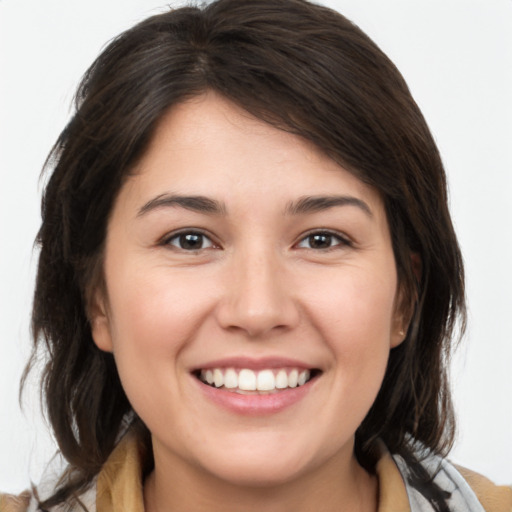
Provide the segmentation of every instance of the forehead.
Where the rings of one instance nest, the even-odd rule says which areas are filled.
[[[382,201],[377,191],[343,168],[309,141],[261,121],[223,97],[214,93],[207,93],[172,107],[162,118],[144,155],[134,170],[134,175],[126,184],[122,195],[138,196],[139,201],[149,200],[163,193],[184,194],[194,194],[218,198],[229,203],[237,204],[242,197],[246,207],[262,202],[266,207],[272,202],[287,203],[305,195],[316,196],[346,193],[372,204],[372,209],[382,210]]]

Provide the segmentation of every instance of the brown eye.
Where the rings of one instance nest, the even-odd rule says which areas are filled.
[[[324,249],[332,246],[332,236],[328,234],[315,234],[308,237],[309,246],[314,249]]]
[[[299,242],[298,247],[302,248],[318,250],[323,250],[332,248],[338,246],[349,245],[349,242],[339,235],[333,233],[327,232],[318,232],[310,234],[304,238]]]
[[[185,251],[195,251],[207,248],[213,247],[213,242],[205,235],[199,232],[182,232],[168,239],[166,243],[172,246]]]

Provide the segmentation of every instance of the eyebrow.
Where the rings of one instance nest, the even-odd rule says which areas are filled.
[[[204,196],[186,196],[171,194],[161,194],[144,204],[137,213],[137,217],[140,217],[150,212],[158,209],[179,207],[196,212],[212,215],[226,215],[226,208],[224,203],[218,201]]]
[[[317,212],[340,206],[354,206],[362,210],[368,217],[373,217],[373,214],[368,204],[362,200],[353,196],[335,195],[330,196],[305,196],[288,204],[285,210],[287,214],[296,215]]]
[[[161,194],[144,204],[137,213],[138,218],[152,211],[163,208],[170,208],[181,207],[195,212],[213,215],[225,215],[227,211],[226,207],[224,203],[204,196],[185,196],[173,194]],[[350,196],[331,195],[333,196],[304,196],[295,201],[288,203],[285,209],[285,213],[291,215],[297,215],[317,212],[335,207],[344,206],[354,206],[359,208],[370,217],[374,217],[367,203],[358,198]]]

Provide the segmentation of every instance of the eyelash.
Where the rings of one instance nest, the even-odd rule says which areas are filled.
[[[219,247],[211,238],[202,231],[190,229],[174,233],[162,240],[162,245],[167,245],[186,252],[197,252],[201,250]],[[316,230],[308,233],[301,238],[294,246],[303,249],[307,249],[315,251],[327,251],[332,250],[340,246],[350,247],[353,245],[350,240],[338,233],[327,230]],[[311,247],[311,242],[314,237],[324,237],[328,240],[330,245],[327,247]],[[186,248],[182,246],[187,242],[187,237],[197,237],[201,243],[201,246],[197,248]],[[301,245],[309,240],[310,247],[305,247]],[[205,241],[208,241],[208,247],[204,246]],[[332,246],[333,240],[337,242]],[[194,243],[191,239],[188,241]]]
[[[334,250],[338,247],[350,247],[354,244],[346,237],[337,232],[335,232],[328,230],[316,230],[308,233],[300,239],[296,245],[297,247],[311,250],[326,251]],[[310,247],[301,247],[301,244],[309,240],[310,244],[313,237],[323,237],[328,238],[330,242],[336,241],[335,245],[330,245],[327,247],[318,248]]]
[[[207,249],[214,248],[218,247],[212,239],[202,231],[190,229],[191,230],[184,230],[170,235],[166,237],[161,241],[163,245],[171,246],[179,250],[187,252],[197,252],[201,250]],[[200,238],[201,242],[201,247],[197,248],[191,248],[187,249],[178,245],[181,242],[185,242],[186,237],[196,237]],[[209,247],[204,247],[205,239],[209,242]],[[173,241],[177,241],[177,244],[173,243]]]

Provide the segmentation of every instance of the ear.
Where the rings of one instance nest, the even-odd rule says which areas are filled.
[[[400,310],[397,302],[397,309],[393,320],[392,329],[390,340],[390,348],[394,348],[401,344],[406,338],[409,324],[405,317]]]
[[[89,315],[91,328],[91,332],[94,342],[99,349],[106,352],[113,352],[113,348],[110,323],[106,298],[104,293],[97,289],[93,294],[93,295],[89,309]]]
[[[400,283],[395,303],[395,314],[393,320],[390,343],[390,347],[393,348],[401,344],[406,338],[407,334],[415,309],[416,303],[418,299],[416,288],[413,290],[408,290],[404,283]],[[422,269],[422,262],[419,253],[411,253],[410,258],[411,269],[417,284],[421,283]]]

